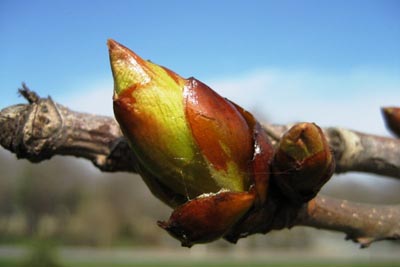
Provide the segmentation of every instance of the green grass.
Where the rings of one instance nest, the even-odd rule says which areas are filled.
[[[110,262],[107,261],[103,262],[82,262],[69,261],[65,262],[61,262],[62,266],[69,267],[142,267],[213,267],[239,267],[243,266],[248,267],[287,267],[291,266],[298,267],[400,267],[400,263],[396,262],[385,262],[381,263],[377,262],[355,262],[351,263],[339,262],[287,262],[238,262],[218,261],[214,262],[210,261],[197,261],[175,262],[171,261],[167,262]],[[22,262],[14,259],[0,259],[0,267],[19,267]],[[31,266],[34,267],[41,267],[39,266]]]
[[[18,266],[19,262],[14,259],[1,259],[0,257],[0,267],[5,267],[8,266],[6,267],[10,266],[11,267]]]
[[[118,264],[106,263],[102,264],[94,263],[86,263],[66,265],[66,266],[83,267],[104,267],[108,266],[115,267],[156,267],[182,267],[186,266],[197,267],[259,267],[287,267],[291,266],[298,267],[336,267],[394,267],[400,266],[400,264],[392,263],[332,263],[328,264],[324,263],[299,263],[295,262],[277,263],[240,263],[226,262],[222,263],[212,262],[183,262],[175,263],[171,262],[165,263],[157,262],[151,263],[148,262],[144,263],[128,263]]]

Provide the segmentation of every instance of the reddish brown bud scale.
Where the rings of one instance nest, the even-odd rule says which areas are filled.
[[[219,193],[200,196],[175,209],[168,222],[158,222],[159,226],[168,231],[174,237],[178,239],[182,242],[182,246],[190,247],[195,243],[206,243],[218,239],[226,233],[234,223],[238,221],[252,205],[254,200],[254,195],[247,192],[234,193],[230,192],[219,192]]]
[[[254,117],[252,114],[233,102],[230,103],[234,105],[246,121],[249,127],[252,131],[253,141],[253,157],[250,163],[250,171],[252,180],[252,184],[254,184],[253,190],[255,190],[257,195],[256,202],[258,206],[262,204],[266,201],[267,197],[269,184],[269,180],[271,175],[271,163],[273,159],[274,149],[266,133],[258,121]]]
[[[386,108],[382,108],[382,112],[387,128],[394,134],[398,137],[400,137],[400,108],[398,107],[384,107]]]
[[[254,148],[255,152],[252,159],[251,168],[253,176],[255,186],[254,188],[257,194],[256,204],[259,206],[263,205],[266,201],[268,193],[270,175],[271,173],[271,162],[273,158],[273,150],[270,142],[265,132],[259,123],[257,123],[254,133]]]
[[[227,170],[229,162],[233,162],[242,170],[246,170],[249,158],[251,158],[253,152],[251,131],[246,121],[232,104],[203,83],[193,78],[188,79],[184,92],[184,97],[186,112],[186,117],[191,129],[194,138],[200,150],[207,160],[218,170]],[[250,186],[247,183],[246,187]]]

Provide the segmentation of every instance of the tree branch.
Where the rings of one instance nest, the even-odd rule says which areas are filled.
[[[328,128],[326,131],[328,137],[332,148],[334,150],[337,164],[336,172],[339,173],[350,171],[355,171],[373,173],[390,177],[400,178],[400,139],[391,138],[365,134],[358,132],[340,128]]]
[[[115,120],[109,117],[76,112],[54,102],[50,97],[46,98],[39,98],[36,94],[25,87],[19,91],[28,100],[30,104],[21,104],[8,107],[0,111],[0,144],[6,149],[16,154],[17,158],[25,158],[33,162],[38,162],[49,159],[55,155],[68,155],[85,158],[89,160],[102,171],[120,171],[135,172],[134,167],[134,159],[126,141],[123,137],[119,127]]]
[[[347,234],[346,238],[360,244],[362,248],[368,247],[372,242],[382,240],[396,240],[400,239],[400,205],[372,205],[350,202],[346,200],[340,200],[325,196],[319,196],[302,207],[300,211],[295,225],[309,226],[320,229],[339,231]]]
[[[100,170],[113,172],[118,171],[134,172],[134,158],[125,139],[119,129],[117,122],[112,118],[73,111],[55,102],[50,97],[42,99],[25,87],[20,91],[30,104],[21,104],[8,107],[0,111],[0,144],[5,148],[16,154],[18,158],[25,158],[33,162],[39,162],[50,158],[55,155],[70,155],[85,158],[93,162]],[[365,134],[354,131],[338,128],[329,128],[324,130],[335,155],[337,163],[336,172],[358,171],[374,173],[400,179],[400,139],[388,138]],[[264,125],[264,129],[273,140],[277,140],[291,125]]]
[[[119,171],[134,172],[135,159],[129,148],[127,141],[123,136],[116,121],[112,118],[76,112],[56,103],[50,98],[41,98],[24,86],[20,93],[28,100],[29,104],[21,104],[8,107],[0,111],[0,144],[5,148],[16,154],[17,158],[25,158],[33,162],[39,162],[50,158],[55,155],[68,155],[85,158],[93,162],[100,170],[112,172]],[[375,241],[385,239],[399,239],[400,206],[379,206],[352,203],[319,196],[300,209],[295,225],[304,225],[319,228],[345,232],[349,238],[359,243],[364,247]],[[396,178],[400,178],[400,140],[396,139],[374,136],[338,128],[329,128],[324,130],[337,160],[336,172],[355,171],[371,172]],[[270,137],[276,142],[291,125],[265,125],[264,128]]]

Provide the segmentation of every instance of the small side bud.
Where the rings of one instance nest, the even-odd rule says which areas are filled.
[[[274,159],[274,180],[281,190],[284,195],[296,203],[301,203],[306,202],[314,198],[321,188],[333,174],[335,164],[334,159],[326,139],[321,129],[315,123],[299,123],[292,127],[281,139],[276,151]]]
[[[400,137],[400,108],[398,107],[384,107],[386,108],[382,108],[382,112],[386,125],[386,126],[392,133],[398,137]]]
[[[221,237],[247,212],[254,202],[254,195],[247,192],[234,192],[223,191],[213,194],[204,194],[194,199],[175,209],[170,218],[167,222],[158,222],[158,225],[169,232],[173,237],[181,241],[182,246],[189,247],[197,243],[206,243],[217,239]]]

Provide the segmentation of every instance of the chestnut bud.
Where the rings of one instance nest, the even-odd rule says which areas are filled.
[[[159,225],[182,242],[183,246],[190,246],[195,243],[207,242],[223,236],[253,205],[260,206],[265,201],[268,188],[273,147],[258,123],[251,114],[219,95],[205,84],[193,78],[185,79],[168,69],[143,59],[127,48],[111,39],[108,44],[114,81],[114,94],[113,101],[115,117],[137,160],[136,169],[154,195],[170,206],[176,208],[167,222],[160,222]]]

